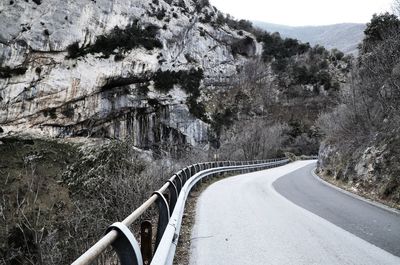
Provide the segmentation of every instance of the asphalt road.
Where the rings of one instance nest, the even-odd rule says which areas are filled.
[[[291,201],[305,209],[321,217],[351,233],[393,254],[400,257],[400,215],[380,208],[363,201],[354,198],[328,186],[315,179],[310,172],[316,166],[312,164],[299,170],[293,172],[277,180],[273,185],[276,191]]]
[[[292,203],[289,199],[307,201],[307,197],[300,197],[299,192],[309,193],[304,187],[298,186],[298,192],[289,192],[288,199],[277,192],[273,186],[274,181],[280,180],[275,184],[279,190],[290,184],[292,178],[309,172],[315,162],[305,161],[299,161],[282,167],[236,176],[216,182],[205,190],[199,198],[197,206],[196,220],[192,235],[190,264],[204,265],[223,264],[334,264],[356,264],[369,265],[400,264],[400,258],[394,255],[348,231],[343,227],[313,212],[299,204]],[[328,206],[313,207],[324,210],[330,212]],[[371,211],[381,212],[379,208],[372,207]],[[309,183],[313,185],[323,185],[317,181]],[[356,199],[348,197],[351,201]],[[315,202],[309,204],[319,204]],[[321,206],[324,202],[320,201]]]

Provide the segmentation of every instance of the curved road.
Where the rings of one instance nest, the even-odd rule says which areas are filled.
[[[376,207],[342,193],[316,180],[310,172],[315,165],[315,161],[300,161],[281,167],[232,177],[215,183],[205,190],[198,200],[195,224],[192,235],[190,264],[204,265],[223,264],[355,264],[369,265],[400,264],[400,215]]]

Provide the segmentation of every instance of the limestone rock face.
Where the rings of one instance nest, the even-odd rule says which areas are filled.
[[[0,126],[2,134],[25,133],[54,137],[95,136],[118,138],[133,136],[136,146],[146,149],[158,144],[171,143],[178,145],[207,146],[207,134],[208,124],[194,115],[187,102],[192,92],[183,84],[174,82],[172,90],[154,85],[154,74],[158,71],[188,71],[192,69],[202,69],[204,74],[200,84],[200,92],[206,87],[212,90],[213,84],[236,73],[237,69],[250,57],[261,53],[262,47],[251,34],[236,31],[225,25],[216,25],[219,11],[208,5],[189,0],[68,0],[30,0],[26,1],[0,1]],[[68,51],[75,43],[81,51],[87,51],[103,36],[107,36],[117,26],[121,29],[136,23],[143,32],[158,28],[155,38],[162,44],[158,47],[145,47],[145,44],[123,49],[117,45],[115,49],[107,53],[100,50],[86,52],[74,57]],[[195,98],[197,104],[204,95]],[[240,43],[240,47],[235,47],[235,43]]]

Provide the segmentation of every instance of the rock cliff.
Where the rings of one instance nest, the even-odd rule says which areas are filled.
[[[386,138],[377,135],[376,138],[367,143],[363,146],[359,146],[353,153],[346,153],[334,143],[327,141],[322,143],[319,154],[319,170],[323,177],[332,182],[346,189],[371,199],[380,201],[395,208],[399,208],[400,194],[399,182],[398,178],[399,174],[399,151],[397,147],[399,145],[400,137]]]
[[[148,149],[162,144],[181,147],[186,145],[207,147],[207,109],[201,102],[205,91],[213,90],[213,84],[236,74],[237,68],[250,57],[261,54],[262,47],[251,34],[218,24],[219,11],[204,1],[180,0],[69,0],[35,0],[17,1],[0,2],[0,126],[2,134],[26,133],[52,137],[93,136],[116,138],[132,136],[137,147]]]

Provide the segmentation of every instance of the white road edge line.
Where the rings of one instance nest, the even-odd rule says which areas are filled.
[[[394,208],[392,208],[388,206],[378,202],[373,201],[364,197],[358,195],[343,189],[332,184],[324,180],[317,175],[315,171],[316,171],[317,168],[315,168],[311,170],[313,177],[322,183],[343,193],[354,198],[365,202],[382,209],[393,213],[396,214],[400,215],[400,211]]]

